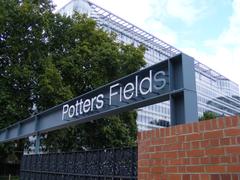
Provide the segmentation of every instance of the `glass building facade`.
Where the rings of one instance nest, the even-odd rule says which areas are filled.
[[[138,47],[141,44],[146,47],[145,58],[148,67],[149,66],[181,53],[179,50],[141,29],[121,18],[91,2],[86,0],[72,0],[57,12],[70,16],[75,12],[83,13],[96,20],[98,26],[104,29],[108,32],[113,32],[117,34],[117,40],[124,43],[133,44]],[[220,116],[240,114],[240,109],[239,86],[235,83],[218,73],[206,66],[195,60],[195,69],[198,104],[198,114],[200,118],[204,112],[209,111],[214,112]],[[138,130],[140,131],[169,125],[170,117],[170,108],[169,101],[166,102],[152,105],[138,109],[138,116],[137,120]]]

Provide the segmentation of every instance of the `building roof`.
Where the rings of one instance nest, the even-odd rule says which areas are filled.
[[[149,43],[152,44],[157,47],[163,52],[165,52],[164,55],[168,57],[171,57],[176,55],[180,53],[182,53],[182,51],[181,51],[169,44],[161,40],[155,36],[138,27],[127,21],[118,16],[103,8],[99,6],[88,0],[81,0],[87,2],[94,12],[95,13],[103,19],[105,19],[114,23],[121,27],[126,31],[132,34],[134,34],[142,39],[144,39],[144,41]],[[221,80],[230,81],[236,85],[238,86],[238,84],[230,80],[224,76],[212,69],[196,60],[195,61],[195,68],[198,72],[203,73],[214,80]],[[75,0],[72,0],[67,4],[62,8],[64,8],[65,7]]]

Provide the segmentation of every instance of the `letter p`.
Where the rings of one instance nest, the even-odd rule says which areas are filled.
[[[62,114],[62,120],[65,120],[64,116],[65,118],[65,114],[67,114],[69,109],[69,105],[67,104],[66,103],[63,107]]]

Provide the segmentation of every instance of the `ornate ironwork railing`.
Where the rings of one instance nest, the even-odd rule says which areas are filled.
[[[137,179],[137,147],[132,147],[130,148],[110,149],[106,149],[86,151],[79,152],[65,153],[54,153],[46,154],[28,155],[24,155],[21,162],[20,179],[23,180],[63,180],[96,179]]]

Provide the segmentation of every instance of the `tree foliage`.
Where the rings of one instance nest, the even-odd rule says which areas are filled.
[[[95,21],[83,15],[75,14],[72,18],[53,13],[53,7],[49,1],[45,0],[24,0],[20,1],[12,0],[0,0],[0,110],[0,128],[2,128],[62,102],[91,90],[113,80],[135,71],[144,66],[144,48],[141,46],[136,48],[132,45],[125,45],[116,41],[116,36],[103,30],[97,26]],[[133,111],[109,117],[89,123],[51,133],[49,133],[45,142],[48,148],[54,150],[75,150],[83,147],[94,148],[112,146],[121,146],[133,144],[135,140],[136,130],[136,112]]]
[[[199,118],[199,121],[208,120],[217,118],[219,116],[215,113],[210,111],[205,111],[207,112],[204,112],[202,117]]]

